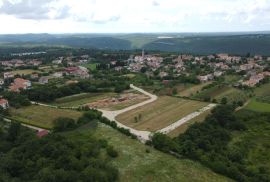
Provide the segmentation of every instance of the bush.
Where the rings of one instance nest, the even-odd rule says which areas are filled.
[[[54,122],[54,124],[53,131],[56,132],[67,131],[75,128],[76,126],[75,120],[70,118],[62,117],[57,118]]]
[[[119,157],[118,156],[118,152],[111,146],[107,147],[107,151],[106,149],[108,155],[113,158]]]

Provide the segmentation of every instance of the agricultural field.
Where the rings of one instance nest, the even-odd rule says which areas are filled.
[[[231,84],[235,83],[241,79],[241,76],[237,75],[225,75],[224,78],[225,78],[224,82],[227,84]]]
[[[116,96],[117,94],[115,93],[110,92],[106,93],[83,93],[70,96],[64,97],[57,99],[56,100],[52,105],[54,105],[64,107],[74,107],[82,105],[89,103],[94,102],[98,100],[106,98]]]
[[[18,70],[12,71],[10,72],[13,73],[15,75],[22,75],[20,76],[25,75],[29,75],[33,73],[40,73],[40,71],[31,69],[26,69],[22,70]]]
[[[82,65],[82,66],[91,70],[92,71],[96,70],[97,64],[95,63],[88,63],[90,64],[86,64]]]
[[[167,134],[169,135],[169,136],[173,138],[173,137],[177,137],[178,135],[183,133],[193,124],[199,122],[203,122],[207,116],[211,113],[211,110],[208,110],[196,117],[183,124],[174,130]]]
[[[135,109],[119,115],[115,118],[122,123],[130,127],[140,130],[152,131],[156,131],[165,127],[177,121],[187,115],[197,110],[202,108],[208,104],[208,103],[190,100],[183,99],[179,98],[166,96],[161,96],[157,101]]]
[[[148,99],[149,99],[149,97],[132,90],[128,90],[130,91],[126,91],[123,93],[119,94],[111,92],[107,93],[84,93],[71,96],[69,96],[57,99],[52,105],[64,107],[77,107],[82,105],[86,105],[92,108],[95,108],[107,110],[119,110],[144,101]]]
[[[245,91],[239,89],[233,88],[229,88],[231,89],[225,89],[224,92],[221,93],[217,96],[215,98],[219,103],[223,97],[226,97],[228,101],[228,103],[231,103],[235,101],[236,102],[241,101],[245,102],[248,98],[248,93],[249,92]]]
[[[25,107],[18,109],[10,109],[10,113],[12,116],[12,118],[23,123],[29,124],[31,125],[49,129],[53,127],[53,121],[59,117],[67,117],[75,119],[77,119],[83,114],[80,112],[76,111],[59,109],[46,107],[42,106],[33,105],[31,106]]]
[[[174,157],[156,150],[137,141],[129,138],[113,129],[100,123],[96,129],[90,129],[85,126],[72,132],[66,133],[67,137],[74,141],[83,142],[88,142],[91,135],[99,139],[106,139],[110,145],[114,146],[120,156],[110,161],[111,163],[119,169],[120,177],[119,181],[122,182],[127,182],[125,181],[134,182],[140,181],[143,182],[149,182],[147,181],[156,182],[160,181],[164,182],[179,181],[184,181],[205,182],[203,181],[214,182],[218,181],[220,182],[231,181],[231,180],[223,176],[217,174],[213,172],[207,168],[196,162],[186,159],[177,159]]]
[[[216,86],[206,89],[194,96],[194,98],[201,99],[210,98],[211,100],[216,99],[217,102],[220,102],[223,97],[226,97],[228,102],[229,103],[241,101],[244,102],[248,99],[249,93],[248,91],[245,91],[228,86],[224,85],[216,85]]]
[[[256,100],[261,102],[268,103],[270,104],[270,83],[262,85],[261,86],[256,88],[254,91],[256,99]]]
[[[266,103],[257,101],[255,98],[251,100],[245,108],[245,109],[259,112],[270,112],[270,103]]]
[[[256,96],[269,96],[270,94],[270,83],[266,83],[268,84],[264,84],[259,87],[257,87],[254,91]]]
[[[193,84],[187,85],[181,85],[177,87],[178,91],[178,94],[176,95],[184,97],[189,97],[194,95],[200,91],[201,91],[202,88],[212,83],[213,82],[205,82],[207,83],[203,83],[196,85],[191,85]]]

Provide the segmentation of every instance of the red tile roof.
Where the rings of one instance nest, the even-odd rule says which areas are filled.
[[[7,104],[9,102],[5,99],[0,99],[0,105]]]
[[[48,130],[41,130],[37,132],[37,136],[40,138],[41,138],[49,134]]]

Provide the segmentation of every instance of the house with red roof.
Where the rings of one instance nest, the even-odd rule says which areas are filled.
[[[47,130],[39,130],[36,135],[37,135],[37,137],[41,138],[48,135],[49,133],[49,131]]]
[[[2,109],[7,109],[9,106],[8,100],[1,98],[0,101],[0,107],[4,108]]]
[[[27,89],[31,87],[31,81],[20,78],[16,78],[13,83],[9,86],[9,90],[15,92],[19,92],[22,88],[23,90]]]

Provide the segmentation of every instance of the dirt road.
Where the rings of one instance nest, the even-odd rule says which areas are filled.
[[[188,115],[183,118],[182,118],[174,123],[158,131],[158,132],[166,134],[170,132],[175,129],[181,125],[198,116],[204,112],[211,109],[217,105],[215,104],[211,104],[207,105],[207,106],[203,108],[198,111],[192,113]]]

